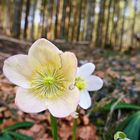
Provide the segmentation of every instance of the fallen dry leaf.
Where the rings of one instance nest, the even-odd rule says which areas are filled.
[[[96,137],[96,127],[92,125],[88,125],[90,126],[84,126],[77,129],[77,139],[86,140],[97,140]]]

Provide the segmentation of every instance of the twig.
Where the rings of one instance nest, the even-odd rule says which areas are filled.
[[[108,129],[109,124],[112,118],[113,113],[115,109],[115,108],[120,101],[125,97],[125,95],[121,95],[121,96],[112,106],[107,118],[106,124],[105,125],[104,130],[107,131]]]

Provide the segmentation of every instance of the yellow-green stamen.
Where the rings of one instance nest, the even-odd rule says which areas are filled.
[[[86,89],[86,82],[83,78],[79,77],[76,77],[75,84],[77,88],[81,91]]]
[[[40,98],[46,98],[46,97],[51,99],[54,98],[58,97],[64,94],[66,89],[67,89],[69,82],[65,79],[61,69],[60,68],[58,69],[55,68],[50,66],[46,66],[38,68],[33,72],[33,74],[31,80],[31,89],[33,93],[35,93],[36,96]]]
[[[43,82],[45,86],[49,86],[54,84],[55,80],[54,77],[50,76],[46,76],[48,77],[44,77]]]

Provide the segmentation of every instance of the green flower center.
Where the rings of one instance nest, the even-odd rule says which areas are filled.
[[[44,77],[43,81],[44,80],[43,82],[45,86],[49,86],[53,85],[55,81],[54,77],[49,76],[45,77]]]
[[[86,89],[86,82],[83,78],[79,77],[76,77],[75,84],[77,88],[81,91]]]
[[[63,72],[60,68],[58,69],[55,68],[50,66],[46,66],[44,67],[40,67],[35,70],[32,75],[31,80],[31,91],[38,97],[42,99],[43,97],[43,99],[47,97],[47,98],[52,99],[63,95],[68,87],[69,85],[69,81],[66,80],[63,74]]]

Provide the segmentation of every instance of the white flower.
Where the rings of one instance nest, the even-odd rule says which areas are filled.
[[[83,107],[81,108],[86,109],[90,107],[91,105],[91,99],[88,91],[96,91],[102,88],[103,84],[103,80],[97,76],[93,75],[91,75],[95,69],[95,65],[91,63],[86,63],[88,64],[85,64],[78,68],[77,72],[76,81],[75,83],[80,92],[80,104],[79,102],[80,107]]]
[[[114,136],[114,140],[131,140],[129,139],[128,139],[125,133],[121,131],[117,131],[119,132],[116,132]]]
[[[29,113],[35,113],[43,111],[48,109],[53,116],[58,117],[64,117],[69,115],[75,111],[79,102],[79,93],[78,89],[74,86],[77,67],[77,60],[74,54],[69,52],[64,53],[61,51],[54,45],[46,39],[39,39],[34,43],[29,50],[28,55],[23,55],[21,54],[9,57],[4,63],[3,70],[5,75],[10,81],[19,86],[17,90],[15,101],[16,105],[23,111]]]

